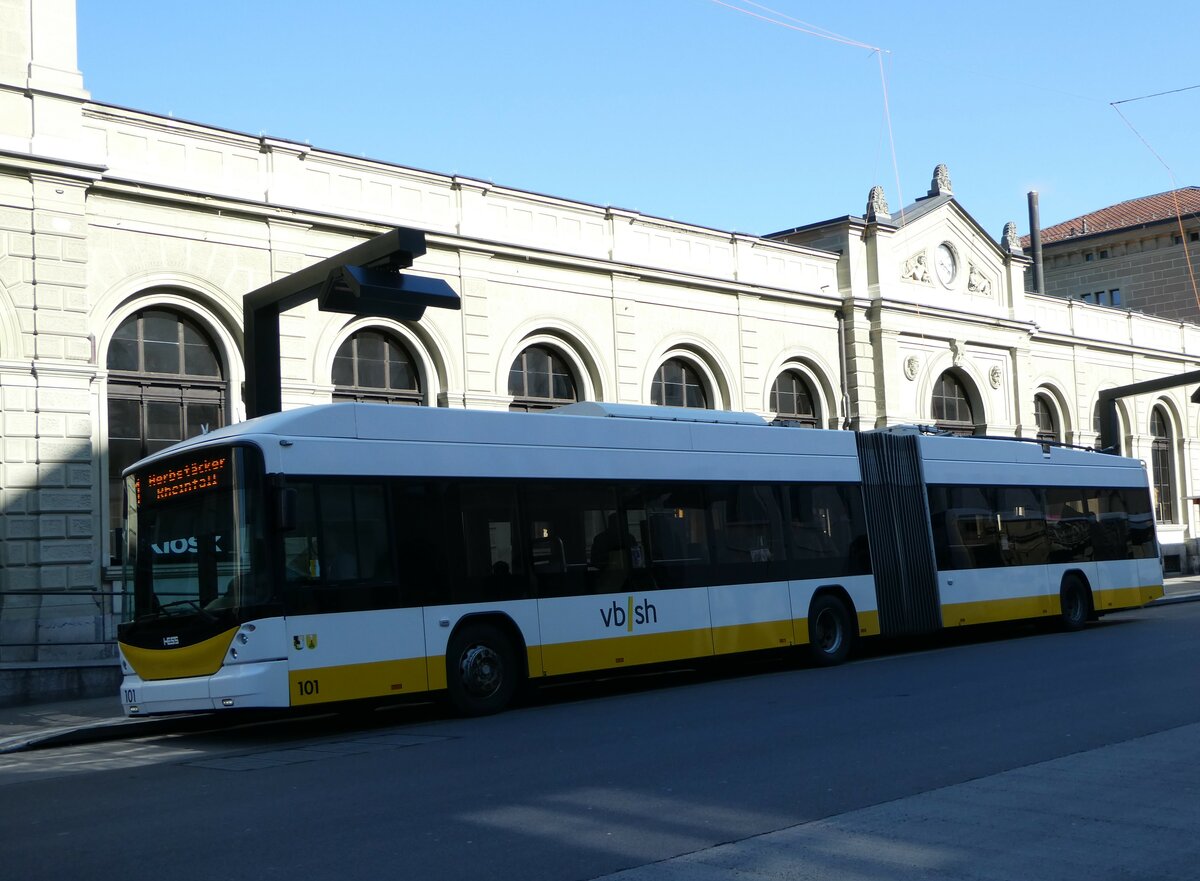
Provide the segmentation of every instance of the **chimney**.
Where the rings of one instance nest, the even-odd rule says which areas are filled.
[[[1037,191],[1029,191],[1028,199],[1030,226],[1030,235],[1033,264],[1034,287],[1035,293],[1044,294],[1045,290],[1040,230],[1040,220]]]

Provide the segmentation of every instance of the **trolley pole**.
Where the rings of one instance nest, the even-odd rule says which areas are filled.
[[[460,297],[446,281],[401,273],[427,251],[423,231],[399,227],[244,295],[243,314],[246,378],[244,398],[248,418],[282,410],[281,390],[279,314],[316,298],[321,311],[390,318],[403,321],[419,321],[427,307],[461,309]]]

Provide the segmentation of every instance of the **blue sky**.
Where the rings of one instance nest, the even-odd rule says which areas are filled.
[[[1193,63],[1200,4],[1168,1],[1140,6],[1042,2],[809,3],[792,0],[633,0],[289,0],[213,0],[192,4],[142,0],[78,0],[80,70],[93,99],[249,133],[309,142],[317,147],[707,226],[759,234],[862,211],[871,185],[882,184],[893,212],[925,193],[935,164],[947,163],[958,200],[995,239],[1009,219],[1028,231],[1026,192],[1037,188],[1045,226],[1118,202],[1200,182],[1200,150],[1196,149],[1200,72]],[[794,30],[813,26],[883,50],[883,78],[876,52]],[[1133,131],[1109,103],[1179,88],[1186,91],[1120,105]],[[767,23],[730,5],[792,26]]]

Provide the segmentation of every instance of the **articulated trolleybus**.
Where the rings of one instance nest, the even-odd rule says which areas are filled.
[[[293,707],[444,691],[461,713],[480,714],[502,709],[522,681],[796,646],[820,665],[842,662],[860,636],[930,633],[944,627],[1043,617],[1075,630],[1097,615],[1143,605],[1163,593],[1148,477],[1133,459],[1016,440],[931,436],[909,428],[858,433],[773,427],[753,414],[583,403],[538,415],[357,404],[314,406],[257,418],[183,442],[133,465],[126,473],[126,610],[119,632],[125,711],[130,715],[252,707]]]

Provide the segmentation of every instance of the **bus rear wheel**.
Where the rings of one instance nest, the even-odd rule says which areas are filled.
[[[446,653],[448,694],[452,704],[462,715],[475,716],[495,713],[503,709],[511,700],[516,690],[520,674],[512,641],[499,629],[487,623],[473,624],[468,623],[452,637]]]
[[[1059,625],[1062,630],[1070,632],[1081,630],[1086,624],[1091,611],[1089,592],[1084,584],[1078,577],[1070,576],[1064,580],[1060,592],[1060,612]]]
[[[813,599],[808,618],[809,640],[809,655],[813,662],[820,666],[832,666],[842,663],[849,656],[855,633],[850,612],[843,600],[832,594],[823,594]]]

